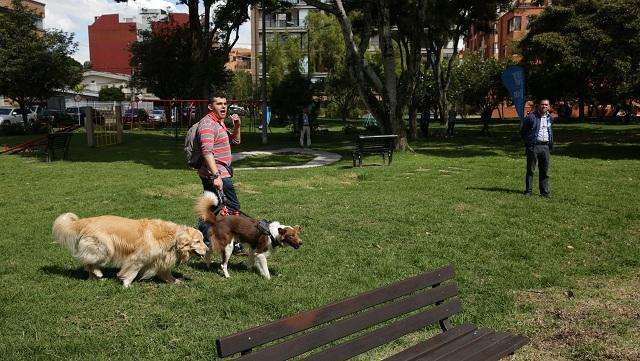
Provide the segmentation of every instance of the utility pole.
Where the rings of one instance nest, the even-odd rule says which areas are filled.
[[[266,39],[266,19],[265,0],[261,0],[262,30],[262,70],[261,87],[262,109],[262,130],[261,137],[263,145],[267,144],[268,140],[267,107],[267,85],[266,81],[267,67],[267,61],[266,54],[267,56]]]

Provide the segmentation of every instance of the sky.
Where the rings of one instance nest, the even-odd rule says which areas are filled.
[[[119,14],[130,17],[135,16],[138,12],[139,8],[160,9],[187,13],[187,7],[183,5],[176,5],[176,0],[130,0],[126,3],[117,3],[113,0],[37,0],[45,5],[45,17],[43,22],[45,28],[53,28],[74,34],[74,39],[78,44],[78,50],[72,57],[81,63],[89,60],[88,26],[94,22],[94,17],[106,14]],[[240,29],[240,38],[235,47],[250,48],[250,23],[246,22]]]

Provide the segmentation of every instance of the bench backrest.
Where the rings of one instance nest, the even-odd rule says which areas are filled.
[[[397,138],[397,135],[386,135],[364,136],[361,135],[357,137],[356,143],[358,149],[369,148],[373,148],[378,147],[388,149],[393,149],[395,146],[395,142]]]
[[[360,336],[310,355],[308,359],[317,360],[345,360],[424,327],[448,319],[451,315],[463,311],[459,299],[447,300],[459,294],[454,282],[442,283],[455,277],[452,265],[443,268],[364,293],[360,295],[327,305],[239,333],[216,340],[218,355],[224,357],[240,352],[245,353],[261,345],[290,336],[295,336],[244,355],[238,360],[284,360],[301,354],[384,322],[394,319],[393,323],[375,329]]]

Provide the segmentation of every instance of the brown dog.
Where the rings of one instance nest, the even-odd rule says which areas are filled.
[[[266,260],[278,245],[289,245],[297,250],[303,243],[300,237],[300,226],[284,226],[277,222],[272,222],[268,224],[269,235],[262,234],[258,227],[258,221],[242,215],[216,216],[213,211],[218,204],[218,197],[210,192],[204,192],[203,196],[197,202],[195,210],[199,217],[210,224],[209,231],[209,238],[212,244],[212,251],[222,254],[221,268],[225,277],[230,277],[228,272],[227,265],[233,250],[234,241],[241,242],[248,254],[247,266],[251,269],[256,265],[261,275],[270,280],[270,275]],[[210,262],[209,255],[206,256],[208,266]]]
[[[136,220],[108,215],[82,219],[72,213],[66,213],[59,216],[55,221],[52,228],[53,234],[57,241],[71,251],[74,257],[83,263],[91,278],[101,278],[103,274],[99,268],[109,265],[119,267],[118,277],[122,280],[124,288],[128,287],[138,274],[142,274],[140,279],[148,279],[156,275],[168,283],[181,282],[172,275],[171,270],[178,260],[183,261],[188,260],[192,251],[204,258],[209,248],[204,244],[201,232],[194,228],[158,219],[144,219]]]

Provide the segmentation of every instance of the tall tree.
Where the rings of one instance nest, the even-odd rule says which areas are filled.
[[[454,44],[454,59],[457,52],[457,42],[472,23],[488,21],[495,18],[498,1],[428,0],[380,0],[370,1],[358,0],[346,2],[336,0],[326,3],[319,0],[305,0],[306,3],[335,16],[340,24],[345,44],[346,56],[346,66],[366,106],[380,122],[385,133],[398,135],[400,139],[398,146],[403,150],[407,145],[407,136],[402,115],[406,107],[411,103],[419,78],[423,44],[429,50],[428,59],[440,84],[439,88],[441,104],[447,109],[446,93],[449,81],[448,74],[442,74],[440,65],[442,50],[451,39]],[[380,51],[379,55],[382,72],[376,73],[366,56],[373,35],[378,37]],[[349,16],[351,12],[353,21]]]
[[[570,99],[577,99],[580,119],[584,119],[584,101],[591,99],[597,102],[627,104],[633,98],[638,99],[640,87],[640,9],[636,0],[583,0],[573,1],[561,0],[554,2],[554,6],[546,8],[531,24],[528,34],[519,44],[523,57],[522,62],[527,67],[529,90],[533,96],[551,98],[551,100]]]
[[[24,6],[20,0],[12,0],[13,11],[5,13],[0,13],[0,65],[0,93],[16,101],[24,111],[33,101],[46,99],[53,95],[56,90],[70,87],[80,82],[82,75],[82,65],[69,56],[75,52],[77,45],[73,40],[73,35],[57,30],[51,30],[43,31],[36,28],[35,24],[38,16]],[[26,124],[26,112],[23,111],[23,118]]]
[[[198,84],[194,85],[191,81],[194,72],[198,72],[199,66],[195,66],[190,55],[192,44],[191,32],[188,27],[179,25],[169,20],[168,24],[154,28],[150,31],[141,32],[141,40],[132,44],[131,49],[132,56],[130,61],[135,70],[132,80],[135,86],[147,89],[161,98],[167,99],[180,98],[198,98],[202,96],[201,90]],[[208,59],[207,69],[211,72],[209,79],[212,83],[208,86],[215,86],[220,89],[226,89],[231,79],[231,73],[224,66],[227,59],[220,48],[211,49]]]
[[[475,111],[481,112],[490,106],[492,111],[506,96],[506,91],[501,81],[501,74],[506,66],[506,62],[491,58],[487,58],[480,54],[470,52],[465,54],[463,61],[456,65],[452,71],[451,92],[451,101],[459,104],[473,107]]]

